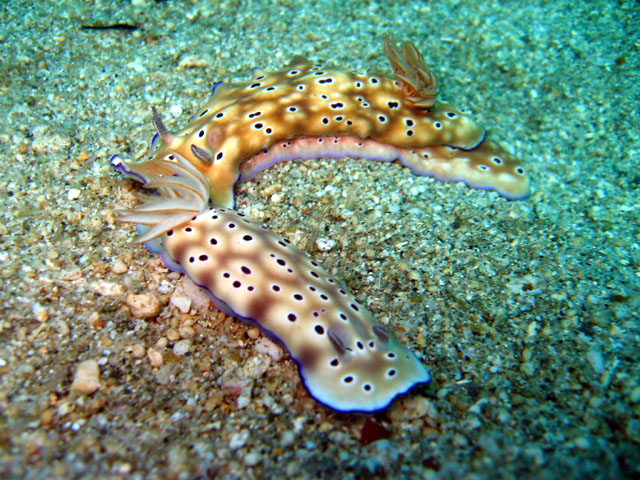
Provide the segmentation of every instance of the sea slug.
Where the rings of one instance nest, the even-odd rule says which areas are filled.
[[[302,380],[312,397],[335,410],[346,412],[370,412],[386,408],[397,396],[432,379],[422,362],[371,315],[349,291],[299,248],[234,210],[234,184],[277,162],[292,158],[305,158],[354,156],[386,161],[398,160],[419,175],[431,175],[442,180],[460,180],[478,188],[493,189],[510,198],[525,198],[529,193],[529,181],[523,167],[486,138],[484,130],[467,115],[436,97],[436,81],[414,46],[406,42],[398,52],[387,39],[384,45],[397,79],[393,80],[377,74],[354,74],[295,58],[285,69],[272,74],[258,73],[248,85],[232,88],[217,84],[212,97],[186,128],[177,133],[171,133],[153,108],[153,122],[157,133],[145,158],[133,162],[114,155],[110,163],[157,194],[142,196],[143,202],[129,211],[120,212],[120,221],[139,225],[138,241],[160,255],[169,268],[186,274],[209,293],[218,308],[245,321],[258,325],[266,334],[282,342],[298,365]]]

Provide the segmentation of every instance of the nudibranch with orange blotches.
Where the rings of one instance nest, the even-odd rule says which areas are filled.
[[[139,224],[139,242],[160,255],[168,268],[184,273],[209,293],[218,309],[256,325],[285,346],[298,365],[301,378],[312,397],[335,410],[369,412],[385,408],[399,395],[431,379],[420,359],[389,333],[353,296],[314,261],[283,238],[234,211],[234,185],[277,162],[294,158],[357,157],[402,163],[418,175],[428,175],[444,181],[462,181],[474,187],[495,190],[508,198],[525,198],[529,193],[529,181],[522,166],[485,137],[485,131],[468,115],[436,97],[436,81],[415,47],[407,42],[398,50],[385,38],[385,50],[396,76],[395,80],[376,74],[356,74],[317,64],[296,56],[283,70],[270,74],[258,73],[249,84],[237,87],[216,86],[213,96],[185,129],[172,134],[153,108],[153,123],[157,133],[145,158],[133,162],[114,156],[110,163],[158,194],[143,197],[143,203],[120,214],[119,221]]]
[[[138,172],[141,177],[156,172],[159,159],[176,160],[178,155],[188,160],[210,180],[212,203],[230,208],[234,206],[234,186],[237,181],[250,178],[258,171],[284,159],[294,158],[355,157],[386,161],[397,160],[411,169],[414,174],[431,176],[444,181],[461,181],[478,188],[493,190],[511,199],[522,199],[529,195],[529,180],[522,165],[493,143],[485,139],[485,131],[470,116],[436,97],[436,80],[413,45],[405,42],[399,51],[385,38],[385,50],[395,73],[395,80],[376,74],[356,74],[310,62],[297,56],[283,69],[272,74],[258,73],[249,84],[237,88],[218,84],[213,95],[188,126],[176,133],[169,132],[156,110],[153,110],[153,123],[157,131],[148,155],[135,162],[116,158],[115,162],[122,171]]]

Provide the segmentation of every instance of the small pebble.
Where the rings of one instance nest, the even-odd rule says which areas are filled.
[[[180,310],[183,313],[188,313],[191,307],[191,298],[185,294],[182,289],[176,289],[173,293],[170,298],[170,303]]]
[[[253,451],[244,456],[244,460],[245,464],[249,466],[254,466],[258,464],[261,461],[262,457],[260,453],[258,452]]]
[[[537,371],[536,366],[533,362],[525,362],[520,365],[520,369],[523,374],[529,377],[533,376],[536,372]]]
[[[138,295],[131,293],[127,294],[126,303],[131,309],[132,315],[139,318],[154,318],[161,312],[161,305],[160,301],[156,296],[148,294],[142,294]]]
[[[140,343],[136,344],[132,347],[132,353],[135,358],[141,358],[145,356],[145,352],[146,350],[144,345]]]
[[[48,409],[43,412],[42,413],[40,417],[40,422],[41,426],[45,427],[50,426],[53,421],[55,414],[55,410],[53,409]]]
[[[204,411],[210,412],[222,404],[224,400],[224,396],[222,392],[216,391],[211,394],[206,401],[204,407]]]
[[[280,203],[282,200],[282,195],[278,193],[274,193],[271,197],[270,199],[272,203]]]
[[[287,431],[282,432],[280,441],[281,445],[287,447],[293,445],[295,441],[296,436],[295,433],[289,430],[285,430]]]
[[[77,162],[81,164],[85,162],[90,158],[89,154],[86,150],[81,152],[80,152],[76,158]]]
[[[189,350],[192,344],[192,341],[187,339],[186,339],[176,342],[173,348],[173,354],[178,357],[183,356],[188,353]]]
[[[94,311],[90,313],[87,319],[87,324],[92,328],[96,329],[100,329],[104,327],[104,322],[101,318],[100,314],[98,311]]]
[[[82,419],[79,419],[71,425],[70,430],[73,432],[78,432],[86,423],[86,419],[80,418]]]
[[[179,331],[180,337],[185,338],[193,338],[195,335],[195,331],[192,327],[188,326],[183,326],[179,328]]]
[[[183,110],[181,106],[177,104],[174,104],[170,106],[169,109],[170,114],[174,117],[178,117],[181,115],[182,115]]]
[[[459,433],[456,433],[453,437],[451,441],[452,441],[452,445],[458,448],[464,448],[468,446],[469,444],[469,440],[463,435]]]
[[[206,290],[200,287],[194,283],[187,276],[183,277],[182,287],[184,294],[188,296],[191,300],[191,307],[204,310],[208,309],[212,300]]]
[[[80,190],[76,189],[70,189],[68,192],[67,196],[69,201],[77,200],[80,196]]]
[[[242,368],[242,377],[247,378],[253,379],[261,377],[269,369],[271,361],[269,356],[262,355],[257,355],[248,359]]]
[[[174,342],[175,342],[180,339],[180,335],[178,331],[174,328],[169,328],[167,331],[166,336],[169,341]]]
[[[111,266],[111,271],[116,274],[123,274],[127,272],[128,270],[128,266],[121,260],[116,260]]]
[[[63,417],[73,411],[73,403],[68,401],[59,404],[56,413],[58,417]]]
[[[151,364],[154,368],[158,368],[162,366],[163,362],[163,358],[161,353],[155,349],[151,347],[147,350],[147,356]]]
[[[42,323],[47,322],[49,318],[49,314],[46,308],[38,303],[34,303],[32,306],[32,311],[36,320]]]
[[[171,364],[162,366],[155,372],[156,382],[161,385],[169,385],[171,382],[173,377],[172,373]]]
[[[103,281],[99,281],[91,285],[92,290],[104,296],[121,296],[124,292],[124,287],[121,285],[116,283]],[[82,275],[80,271],[79,276]]]
[[[336,241],[331,239],[321,238],[320,238],[315,241],[315,245],[318,251],[323,252],[328,252],[332,250],[336,245]]]
[[[601,374],[604,369],[604,359],[600,351],[592,350],[586,354],[586,358],[588,362],[596,373]]]
[[[55,323],[55,328],[57,332],[61,335],[68,335],[70,331],[70,328],[67,323],[63,320],[62,319],[58,319]]]
[[[185,68],[205,68],[210,66],[211,62],[206,58],[200,55],[190,55],[182,58],[179,62],[179,67],[184,69]]]
[[[171,293],[174,289],[175,288],[173,284],[164,280],[159,284],[159,285],[157,289],[156,288],[157,293],[162,294],[162,295]]]
[[[229,443],[229,449],[234,450],[240,448],[246,444],[250,436],[250,430],[244,429],[239,431],[232,434]]]
[[[46,154],[54,152],[58,152],[68,147],[71,143],[69,138],[56,134],[51,134],[40,138],[36,138],[31,144],[31,150],[36,154]]]
[[[254,340],[258,338],[260,335],[260,329],[256,327],[252,327],[254,328],[250,328],[247,332],[247,336],[251,339]]]
[[[100,374],[98,362],[95,360],[87,360],[78,364],[71,388],[72,391],[77,391],[85,395],[89,395],[95,392],[99,387]]]
[[[87,405],[87,412],[91,415],[97,413],[103,409],[107,402],[107,400],[103,398],[97,398]]]
[[[394,422],[402,422],[417,419],[426,416],[433,420],[437,420],[439,416],[434,404],[427,398],[419,396],[404,397],[395,403],[390,412],[390,419]]]
[[[588,438],[587,438],[583,436],[576,438],[574,441],[574,445],[578,448],[584,450],[589,450],[591,447],[591,443]]]
[[[132,466],[131,464],[126,462],[121,462],[123,463],[116,463],[115,466],[115,470],[118,474],[122,475],[126,475],[130,473]]]
[[[237,409],[240,410],[245,408],[250,404],[251,400],[251,393],[252,389],[245,389],[242,394],[238,397],[237,402]]]
[[[283,352],[282,348],[266,337],[262,337],[256,341],[255,348],[256,352],[261,353],[265,353],[269,355],[273,361],[277,362],[281,360],[283,356]]]

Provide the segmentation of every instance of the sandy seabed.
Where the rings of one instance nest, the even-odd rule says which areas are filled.
[[[131,2],[4,2],[0,11],[0,277],[0,473],[3,478],[446,478],[628,478],[640,475],[639,173],[640,26],[636,2],[584,1],[437,2],[243,1],[195,2],[135,0]],[[350,159],[279,164],[237,189],[239,208],[305,249],[346,284],[371,311],[424,359],[435,379],[374,416],[337,414],[317,403],[304,391],[291,358],[252,328],[212,308],[182,276],[167,271],[157,257],[131,242],[134,228],[114,223],[114,208],[132,206],[134,185],[108,166],[111,154],[133,156],[144,149],[152,135],[149,105],[161,110],[170,129],[183,127],[217,81],[246,82],[254,69],[276,70],[297,53],[357,71],[390,72],[380,44],[383,33],[414,41],[437,76],[442,96],[473,116],[525,164],[533,179],[533,195],[526,201],[509,201],[493,193],[416,177],[397,165]]]

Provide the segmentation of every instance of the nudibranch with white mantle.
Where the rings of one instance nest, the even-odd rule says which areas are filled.
[[[177,133],[170,133],[154,108],[153,121],[157,134],[146,157],[134,162],[114,156],[110,163],[157,194],[141,196],[142,204],[120,214],[119,221],[139,225],[138,241],[162,256],[165,266],[185,274],[209,293],[216,306],[228,314],[258,326],[268,335],[283,344],[297,363],[302,381],[312,397],[328,407],[343,412],[371,412],[386,408],[399,395],[431,380],[428,370],[411,350],[394,338],[351,293],[317,263],[288,241],[233,210],[234,184],[275,163],[292,158],[359,157],[385,161],[398,160],[419,175],[429,175],[445,181],[463,181],[472,186],[494,190],[510,198],[526,198],[530,184],[522,166],[485,138],[485,131],[466,114],[436,97],[436,81],[413,44],[405,43],[398,52],[387,39],[384,46],[395,73],[395,81],[378,74],[354,74],[295,58],[285,69],[272,74],[258,74],[249,85],[231,88],[220,85],[189,126]]]
[[[344,286],[334,279],[316,262],[285,239],[233,210],[209,205],[210,181],[187,160],[177,154],[176,161],[156,160],[165,173],[147,175],[145,187],[156,190],[160,195],[144,197],[145,202],[128,212],[121,212],[120,221],[139,224],[141,234],[137,239],[154,252],[159,253],[168,268],[186,274],[209,293],[215,305],[226,313],[258,326],[269,336],[281,342],[298,365],[301,378],[311,396],[326,406],[341,412],[370,412],[386,408],[395,397],[422,383],[428,383],[431,378],[426,368],[410,350],[391,335]]]

